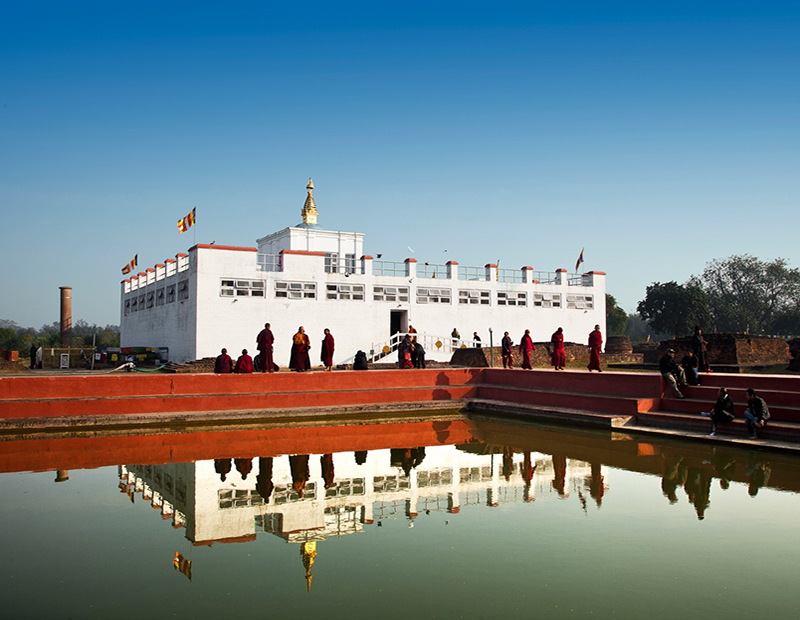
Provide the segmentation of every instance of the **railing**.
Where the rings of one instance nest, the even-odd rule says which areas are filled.
[[[368,361],[373,363],[381,360],[395,353],[401,341],[408,335],[422,346],[425,352],[426,359],[442,358],[449,359],[455,349],[481,346],[488,346],[489,342],[475,341],[470,338],[453,338],[449,336],[445,337],[421,332],[415,333],[397,333],[386,341],[371,344],[366,352]],[[353,364],[355,355],[337,363],[346,365]]]
[[[583,275],[571,275],[567,277],[567,282],[569,286],[582,286],[589,285],[585,283],[588,278]]]
[[[553,272],[529,271],[529,274],[532,280],[536,280],[542,284],[555,284],[557,281],[557,274]]]
[[[497,278],[499,282],[514,283],[522,283],[524,282],[522,270],[506,269],[497,269]]]
[[[372,271],[374,275],[387,276],[403,277],[407,274],[405,262],[399,262],[378,260],[374,260],[372,266]]]
[[[262,271],[274,272],[278,272],[282,271],[282,258],[280,255],[270,254],[257,254],[257,268]]]
[[[478,267],[464,266],[458,265],[458,280],[479,281],[486,281],[486,267]]]
[[[448,269],[446,265],[443,265],[428,263],[417,264],[417,277],[424,278],[429,278],[446,279],[448,276]]]

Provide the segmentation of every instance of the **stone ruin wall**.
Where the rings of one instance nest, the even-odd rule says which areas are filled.
[[[783,364],[790,364],[790,346],[788,342],[782,339],[740,334],[702,334],[708,343],[708,355],[710,365],[731,366],[747,366]],[[684,337],[671,340],[663,341],[654,347],[647,347],[643,352],[645,356],[645,363],[657,363],[669,348],[675,349],[678,362],[691,348],[691,337]]]

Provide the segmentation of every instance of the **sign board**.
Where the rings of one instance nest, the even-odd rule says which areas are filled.
[[[69,359],[70,357],[68,353],[64,353],[60,354],[60,364],[59,368],[62,369],[68,369],[69,367]]]

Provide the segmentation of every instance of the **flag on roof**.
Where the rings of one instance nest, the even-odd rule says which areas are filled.
[[[575,268],[575,272],[577,273],[580,266],[584,261],[583,254],[585,248],[582,248],[581,252],[577,260]]]
[[[196,221],[196,208],[193,208],[191,212],[185,217],[177,221],[177,226],[180,234],[187,231],[190,227],[194,225]]]
[[[138,253],[129,263],[122,268],[122,274],[128,274],[132,272],[138,265]]]

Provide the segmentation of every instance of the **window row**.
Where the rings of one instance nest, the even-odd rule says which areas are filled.
[[[177,283],[162,287],[149,292],[131,296],[124,301],[124,314],[127,315],[136,312],[144,311],[151,308],[175,302],[176,300],[185,300],[189,298],[189,284],[188,280],[182,280]]]
[[[224,297],[266,297],[266,284],[264,280],[221,279],[220,295]],[[300,299],[317,299],[317,283],[306,282],[276,281],[274,294],[275,298]],[[325,299],[353,300],[362,301],[366,299],[366,287],[362,284],[326,284]],[[380,302],[409,302],[411,298],[410,286],[379,286],[372,287],[372,300]],[[415,292],[416,304],[452,304],[452,290],[445,288],[417,288]],[[475,289],[459,289],[458,294],[458,303],[465,305],[492,305],[491,291]],[[524,291],[497,291],[494,303],[499,306],[510,306],[525,307],[529,306],[529,293]],[[533,307],[544,308],[563,308],[561,293],[532,293],[530,303]],[[567,295],[566,307],[570,309],[593,309],[593,295]],[[174,286],[168,287],[165,301],[163,288],[156,291],[155,306],[174,301]],[[139,296],[139,308],[144,304],[153,304],[143,296]],[[188,282],[182,282],[177,286],[185,285],[185,297],[178,298],[188,298]],[[173,289],[171,301],[169,289]]]

